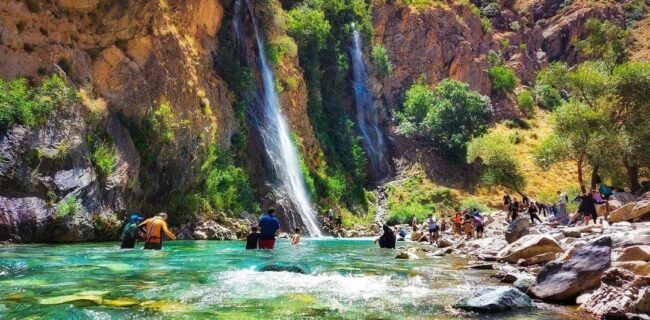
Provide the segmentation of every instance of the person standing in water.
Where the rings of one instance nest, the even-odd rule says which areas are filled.
[[[275,238],[277,233],[280,228],[279,220],[275,216],[275,209],[269,209],[265,215],[259,220],[259,226],[261,230],[260,234],[259,245],[259,249],[273,250],[275,243]]]
[[[258,229],[256,226],[252,226],[254,227],[251,227],[251,232],[246,238],[247,242],[246,243],[246,250],[253,250],[258,249],[258,244],[260,236],[260,232],[259,234]]]
[[[161,212],[156,216],[152,218],[148,219],[141,223],[138,227],[145,226],[145,244],[144,249],[151,250],[158,250],[162,249],[162,232],[166,235],[172,240],[176,240],[175,235],[169,231],[166,221],[167,217],[167,213]]]
[[[438,236],[437,236],[439,228],[436,221],[433,217],[434,216],[430,214],[428,217],[426,222],[428,226],[429,236],[429,240],[430,244],[434,244],[432,243],[437,240]]]
[[[142,235],[142,230],[137,225],[144,219],[136,214],[132,214],[129,221],[124,227],[121,236],[121,249],[134,249],[137,239]]]
[[[299,244],[300,242],[300,228],[295,228],[295,231],[291,238],[291,243],[295,245]]]
[[[385,224],[382,226],[383,230],[383,234],[374,242],[379,244],[380,248],[384,248],[395,249],[396,243],[396,237],[393,231],[388,225]]]

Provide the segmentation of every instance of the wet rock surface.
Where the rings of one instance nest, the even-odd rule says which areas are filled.
[[[484,288],[475,293],[472,297],[465,301],[460,303],[457,307],[468,310],[480,312],[501,312],[515,309],[526,308],[534,308],[532,301],[526,294],[516,288],[508,287],[499,287],[497,288]]]

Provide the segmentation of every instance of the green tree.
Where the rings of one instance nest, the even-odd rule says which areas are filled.
[[[289,34],[298,41],[300,47],[315,46],[314,50],[319,50],[324,46],[330,31],[331,26],[328,20],[326,20],[324,12],[320,10],[311,8],[303,5],[304,6],[299,6],[289,11],[287,17],[288,15],[287,25]]]
[[[481,95],[469,89],[469,85],[461,82],[445,79],[438,84],[433,92],[421,83],[415,85],[408,90],[400,125],[400,132],[408,136],[418,135],[426,137],[446,156],[450,158],[464,158],[466,145],[473,137],[478,136],[486,132],[491,109],[489,98]]]
[[[603,21],[595,19],[591,19],[587,21],[585,30],[589,35],[583,40],[578,42],[576,45],[580,52],[588,58],[594,60],[600,60],[605,64],[610,72],[619,64],[626,62],[629,57],[629,47],[631,43],[631,36],[630,32],[616,25],[610,21]]]
[[[515,159],[511,152],[511,144],[505,136],[495,132],[472,139],[468,146],[467,162],[471,163],[479,159],[483,165],[483,171],[480,178],[482,184],[486,186],[501,186],[515,191],[522,195],[526,185],[526,179],[518,163]]]
[[[489,68],[489,74],[492,81],[492,89],[498,94],[507,94],[512,92],[517,84],[517,78],[513,71],[507,67],[502,65],[497,65]]]
[[[572,161],[576,163],[578,177],[578,181],[583,189],[585,185],[583,169],[590,161],[594,164],[601,154],[601,149],[607,142],[609,133],[606,127],[607,117],[601,108],[593,108],[586,104],[576,100],[572,100],[558,108],[552,115],[552,125],[555,132],[543,140],[535,153],[535,160],[540,167],[545,168],[562,161]]]

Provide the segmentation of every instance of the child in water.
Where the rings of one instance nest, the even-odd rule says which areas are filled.
[[[260,233],[258,231],[257,233],[258,229],[255,225],[251,229],[251,233],[247,236],[246,249],[249,250],[253,250],[258,249],[258,242],[260,237]]]
[[[295,245],[299,244],[300,240],[300,229],[296,227],[294,235],[292,235],[291,239],[291,243]]]

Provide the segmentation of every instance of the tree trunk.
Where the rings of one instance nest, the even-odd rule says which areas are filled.
[[[626,155],[623,159],[623,162],[629,181],[632,194],[638,192],[641,188],[641,186],[639,182],[638,170],[638,166],[631,164],[631,163]]]
[[[592,190],[596,189],[597,184],[601,183],[600,178],[598,174],[599,170],[599,166],[598,165],[594,165],[592,169],[591,182],[591,187],[590,187]]]
[[[578,159],[577,162],[577,168],[578,180],[581,190],[582,193],[585,193],[586,191],[584,184],[583,169],[584,154],[581,154]]]

